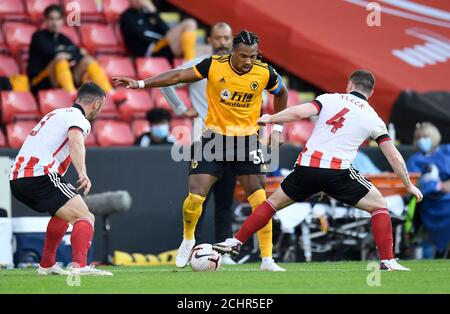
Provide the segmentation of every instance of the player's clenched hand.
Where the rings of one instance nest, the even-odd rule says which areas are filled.
[[[271,115],[267,114],[263,114],[258,120],[258,122],[257,120],[258,125],[263,126],[269,123],[270,123],[270,121]]]
[[[415,185],[411,184],[407,187],[407,191],[411,194],[415,196],[417,200],[417,202],[421,202],[423,198],[423,194],[422,193]]]
[[[137,81],[133,79],[124,77],[113,77],[112,79],[115,86],[123,86],[127,88],[135,89],[139,88],[139,85]]]
[[[275,149],[279,148],[282,144],[283,139],[282,138],[282,133],[278,131],[272,131],[270,135],[269,142],[270,145],[272,149]]]
[[[87,175],[83,174],[79,176],[79,180],[76,182],[80,185],[79,186],[77,189],[77,191],[83,190],[85,196],[88,194],[91,188],[91,182]]]

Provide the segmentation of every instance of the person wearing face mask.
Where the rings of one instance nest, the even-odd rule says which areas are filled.
[[[414,143],[419,152],[411,156],[406,164],[410,172],[417,172],[422,174],[419,182],[419,186],[424,195],[424,199],[420,209],[420,213],[424,226],[429,234],[432,242],[436,249],[436,257],[443,257],[450,243],[450,144],[444,144],[440,145],[441,135],[438,129],[431,122],[425,122],[417,125],[414,135]]]
[[[150,131],[143,134],[134,142],[136,146],[144,147],[148,147],[152,145],[171,145],[176,141],[170,134],[170,124],[171,116],[170,112],[162,108],[154,108],[147,113],[147,119],[150,124]]]

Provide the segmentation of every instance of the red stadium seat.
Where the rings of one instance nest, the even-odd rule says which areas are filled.
[[[109,119],[115,119],[119,118],[119,114],[117,110],[117,108],[111,96],[109,95],[107,95],[105,103],[100,114],[101,119],[102,118]]]
[[[13,0],[1,0],[0,3],[0,21],[5,20],[24,20],[26,19],[26,15],[24,6],[22,2],[23,1]]]
[[[286,125],[285,131],[286,133],[286,137],[288,141],[302,146],[307,142],[311,135],[314,127],[314,123],[309,120],[305,119],[297,122],[284,124]]]
[[[31,40],[33,34],[37,28],[33,25],[21,23],[13,22],[8,22],[3,24],[3,32],[5,35],[7,44],[12,54],[17,54],[23,50],[27,50]]]
[[[66,9],[66,14],[69,14],[75,10],[75,5],[79,3],[79,8],[81,12],[81,17],[82,21],[89,21],[100,22],[104,20],[103,16],[100,11],[96,0],[63,0],[63,4]]]
[[[173,119],[171,122],[171,134],[176,138],[176,142],[181,145],[189,145],[191,142],[193,125],[193,121],[190,119]]]
[[[176,68],[177,68],[182,65],[185,61],[183,58],[174,58],[173,64],[175,69]]]
[[[295,90],[290,90],[292,89],[288,90],[288,101],[287,105],[288,107],[298,105],[300,104],[300,100],[301,101],[297,91]]]
[[[153,89],[152,90],[152,97],[155,107],[159,108],[163,108],[169,111],[173,114],[174,112],[172,108],[169,104],[166,99],[163,95],[160,89],[161,88],[155,88]],[[186,92],[186,90],[181,89],[177,89],[177,93],[183,101],[184,101],[186,105],[190,106],[191,102]]]
[[[38,107],[32,94],[28,92],[7,92],[3,91],[0,94],[2,113],[2,121],[5,123],[9,123],[17,118],[22,119],[35,119],[40,117]]]
[[[76,46],[80,46],[81,42],[81,40],[76,27],[72,27],[65,25],[64,25],[61,32],[69,38]]]
[[[60,4],[60,0],[28,0],[26,1],[25,1],[27,13],[32,22],[37,23],[42,21],[44,17],[43,18],[43,13],[46,7],[52,4]]]
[[[19,68],[16,62],[13,58],[7,56],[1,55],[0,56],[0,76],[6,76],[8,77],[12,75],[19,74]]]
[[[108,77],[110,78],[114,76],[136,77],[136,72],[133,65],[132,61],[127,57],[115,56],[102,55],[97,58],[97,60],[105,71]]]
[[[123,48],[120,44],[112,27],[108,25],[101,24],[95,23],[84,23],[80,28],[81,37],[83,45],[92,55],[97,52],[110,53],[119,53],[123,52]]]
[[[140,79],[144,79],[161,73],[170,70],[171,66],[167,59],[163,57],[153,57],[151,58],[138,58],[136,61],[136,67],[138,71],[138,75]]]
[[[0,52],[7,52],[8,49],[6,45],[4,37],[0,28]]]
[[[109,23],[114,23],[119,19],[121,14],[129,7],[129,1],[127,0],[103,0],[102,5],[103,3],[103,13],[106,19]]]
[[[54,110],[59,108],[63,108],[71,106],[74,100],[73,97],[69,93],[62,89],[52,89],[48,90],[43,90],[39,91],[38,96],[38,102],[39,100],[41,114],[44,115]]]
[[[9,147],[16,148],[20,148],[23,143],[30,132],[36,125],[38,121],[18,121],[13,123],[9,123],[6,127],[7,142]]]
[[[132,126],[131,124],[132,131],[134,135],[136,138],[140,136],[145,133],[150,131],[150,125],[148,121],[149,120],[142,119],[139,119],[132,121]]]
[[[134,138],[130,128],[129,124],[124,122],[119,121],[107,120],[98,120],[94,125],[94,129],[97,141],[100,146],[128,146],[134,144]]]
[[[129,121],[133,118],[141,118],[145,117],[146,112],[151,109],[153,105],[149,92],[146,90],[134,90],[124,89],[120,90],[126,95],[126,101],[119,106],[119,111],[121,115],[124,120]]]
[[[2,130],[0,128],[0,147],[5,147],[6,145],[6,139],[4,135]]]
[[[184,104],[188,107],[192,107],[191,97],[190,99],[189,94],[189,93],[187,89],[182,88],[178,88],[180,89],[177,89],[177,93],[180,98]]]
[[[88,136],[85,140],[85,145],[89,147],[99,146],[97,144],[97,142],[93,131],[91,131]]]

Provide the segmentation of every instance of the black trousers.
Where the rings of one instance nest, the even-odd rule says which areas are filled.
[[[226,169],[219,181],[216,182],[209,193],[206,200],[203,205],[203,209],[205,209],[207,206],[210,201],[212,193],[214,193],[214,204],[215,208],[214,217],[214,226],[215,242],[220,242],[232,236],[232,225],[233,215],[232,208],[234,192],[236,185],[236,177],[230,169]],[[198,244],[209,240],[202,237],[202,229],[205,212],[205,210],[203,211],[196,228],[196,238]]]

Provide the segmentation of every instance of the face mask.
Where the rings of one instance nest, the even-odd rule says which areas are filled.
[[[152,135],[156,137],[161,139],[166,138],[169,134],[169,125],[167,124],[159,124],[161,125],[156,125],[151,127],[151,131]]]
[[[431,138],[427,137],[423,137],[417,140],[417,145],[420,151],[424,153],[427,153],[431,151],[432,147],[432,142]]]

